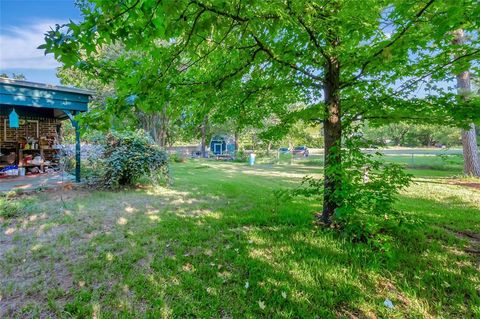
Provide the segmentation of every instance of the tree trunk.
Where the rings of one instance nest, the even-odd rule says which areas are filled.
[[[475,126],[472,123],[469,130],[462,130],[462,139],[464,162],[464,172],[466,175],[480,177],[480,162],[478,154],[478,150]],[[462,99],[466,99],[471,90],[470,75],[469,71],[464,71],[457,75],[457,89]],[[465,36],[463,30],[457,30],[455,34],[454,44],[463,44],[465,41]]]
[[[164,106],[162,109],[160,116],[160,146],[162,147],[166,147],[167,143],[168,125],[168,119],[166,111],[167,111],[167,104],[166,102]]]
[[[464,162],[464,172],[466,175],[480,177],[480,162],[478,154],[478,150],[476,134],[476,130],[474,124],[471,124],[470,129],[462,131],[462,139]]]
[[[324,197],[323,210],[321,218],[324,223],[331,224],[331,218],[335,211],[340,205],[340,203],[336,193],[341,186],[341,142],[342,134],[341,115],[339,90],[340,74],[340,66],[338,61],[332,59],[325,69],[326,78],[324,86],[325,111],[324,130],[325,152],[324,183]]]
[[[144,112],[137,112],[137,116],[139,120],[141,126],[145,132],[147,132],[160,147],[166,147],[169,139],[169,119],[167,113],[167,103],[163,107],[161,112],[154,112],[150,113]]]
[[[159,138],[159,134],[156,126],[155,123],[157,123],[156,113],[153,114],[146,114],[144,115],[145,119],[145,123],[144,127],[146,127],[146,130],[151,133],[150,134],[153,138],[156,143],[160,146],[162,146]]]
[[[235,130],[234,135],[234,142],[235,152],[238,152],[238,135],[239,135],[237,130]]]
[[[204,159],[205,158],[207,157],[206,148],[206,133],[207,117],[205,116],[201,126],[201,155]]]

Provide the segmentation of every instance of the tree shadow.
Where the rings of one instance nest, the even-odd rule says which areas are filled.
[[[279,184],[262,178],[252,178],[238,186],[235,181],[239,174],[219,178],[217,187],[211,186],[215,177],[206,173],[199,178],[195,173],[178,179],[175,188],[116,192],[97,192],[67,197],[67,210],[50,202],[39,205],[37,215],[47,214],[45,218],[17,222],[21,239],[17,246],[20,250],[11,252],[8,260],[1,261],[17,274],[14,280],[21,281],[32,275],[29,267],[49,261],[37,270],[41,289],[32,289],[29,294],[19,288],[12,293],[3,291],[2,307],[20,296],[22,305],[35,304],[42,315],[88,317],[99,316],[122,317],[269,317],[287,318],[367,316],[372,313],[384,317],[391,315],[382,303],[387,296],[395,302],[397,316],[470,315],[469,308],[478,303],[479,297],[474,288],[479,277],[468,255],[459,252],[454,238],[442,239],[443,233],[434,226],[398,234],[397,241],[387,254],[364,244],[352,244],[332,232],[318,229],[312,225],[312,213],[319,205],[311,201],[283,203],[274,213],[264,188]],[[446,203],[415,198],[416,203],[409,206],[412,210],[422,207],[445,207]],[[45,279],[58,273],[63,268],[69,282],[62,286]],[[453,204],[452,212],[464,208],[464,203]],[[446,223],[439,214],[428,217]],[[12,311],[6,315],[18,315],[24,313]],[[472,207],[467,213],[479,212]],[[41,243],[40,250],[33,249]]]

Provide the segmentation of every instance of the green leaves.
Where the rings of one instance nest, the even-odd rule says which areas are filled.
[[[255,0],[248,1],[200,0],[159,1],[155,0],[91,0],[82,5],[83,21],[56,28],[46,33],[44,50],[69,67],[80,69],[92,77],[113,85],[115,94],[104,107],[108,117],[116,119],[120,113],[135,117],[135,110],[160,111],[167,104],[169,114],[184,115],[184,127],[194,131],[206,117],[213,123],[234,122],[238,131],[250,126],[267,131],[264,136],[278,138],[287,133],[296,121],[319,123],[325,120],[324,104],[326,84],[335,84],[330,95],[339,97],[342,122],[347,129],[356,122],[367,120],[375,124],[409,121],[461,125],[478,119],[478,101],[471,100],[459,102],[455,97],[456,91],[447,84],[448,78],[467,68],[478,68],[480,53],[480,39],[478,35],[480,11],[476,0],[463,0],[460,6],[456,1],[410,0],[317,1],[309,0],[274,2]],[[461,27],[469,36],[469,42],[458,46],[452,43],[452,33]],[[121,44],[122,50],[113,54],[101,54],[105,49]],[[125,98],[134,95],[138,96],[134,104],[125,103]],[[293,106],[299,104],[304,106],[300,111]]]
[[[370,0],[360,3],[338,1],[334,4],[314,1],[300,1],[281,3],[208,1],[131,1],[99,1],[85,2],[81,8],[84,15],[84,21],[56,28],[46,34],[45,43],[39,47],[69,66],[78,67],[79,54],[100,63],[98,49],[121,42],[127,50],[121,59],[114,57],[107,61],[114,69],[102,66],[96,70],[95,77],[116,78],[119,87],[128,87],[129,92],[144,96],[175,87],[179,104],[184,106],[196,100],[211,99],[219,94],[205,94],[206,85],[213,85],[218,93],[220,88],[223,97],[208,104],[222,104],[223,100],[245,103],[258,103],[259,91],[266,87],[284,88],[271,92],[270,98],[285,112],[292,100],[286,96],[288,91],[296,100],[304,102],[318,113],[302,119],[321,118],[324,114],[316,106],[322,95],[323,68],[332,56],[341,62],[342,99],[344,111],[349,114],[380,112],[392,121],[399,120],[397,116],[389,114],[404,109],[399,99],[409,99],[427,83],[442,81],[446,74],[458,71],[456,67],[479,58],[477,53],[453,63],[449,61],[458,49],[451,42],[450,32],[461,26],[474,31],[478,26],[472,18],[479,14],[473,1],[466,1],[462,7],[449,2],[383,1]],[[448,90],[443,85],[433,85],[421,95],[443,96]],[[423,103],[424,117],[436,116],[437,111],[434,105],[419,99],[415,103]],[[470,44],[460,49],[468,51],[479,47],[478,37],[471,37]],[[264,114],[276,113],[268,103],[263,103]],[[380,104],[371,102],[387,95],[400,98],[387,98]],[[155,83],[155,87],[147,91],[143,86],[144,82]],[[255,83],[243,81],[245,76],[255,76]],[[222,110],[231,109],[234,115],[236,106],[223,105]],[[330,46],[331,37],[338,38],[338,45]],[[252,95],[243,101],[241,94]],[[247,117],[256,116],[252,111]]]
[[[166,175],[168,174],[167,159],[167,155],[141,130],[136,132],[124,132],[126,133],[113,132],[107,136],[103,163],[105,169],[103,173],[102,180],[103,186],[114,189],[123,186],[133,186],[141,177],[152,177],[160,172]]]

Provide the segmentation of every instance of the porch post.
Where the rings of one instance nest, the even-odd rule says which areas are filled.
[[[76,144],[75,148],[76,158],[76,168],[75,173],[76,177],[76,181],[78,184],[81,180],[81,155],[80,136],[80,132],[79,125],[78,121],[75,120],[71,122],[75,129]]]
[[[76,160],[75,175],[76,182],[79,183],[81,180],[81,157],[80,136],[80,129],[78,121],[75,120],[74,117],[76,113],[72,114],[69,110],[64,110],[65,113],[69,118],[75,130],[75,138],[76,142],[75,149],[75,156]]]

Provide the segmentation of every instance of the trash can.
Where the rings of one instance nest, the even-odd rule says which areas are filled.
[[[255,164],[255,157],[256,157],[255,153],[251,153],[249,159],[249,165],[252,166]]]

